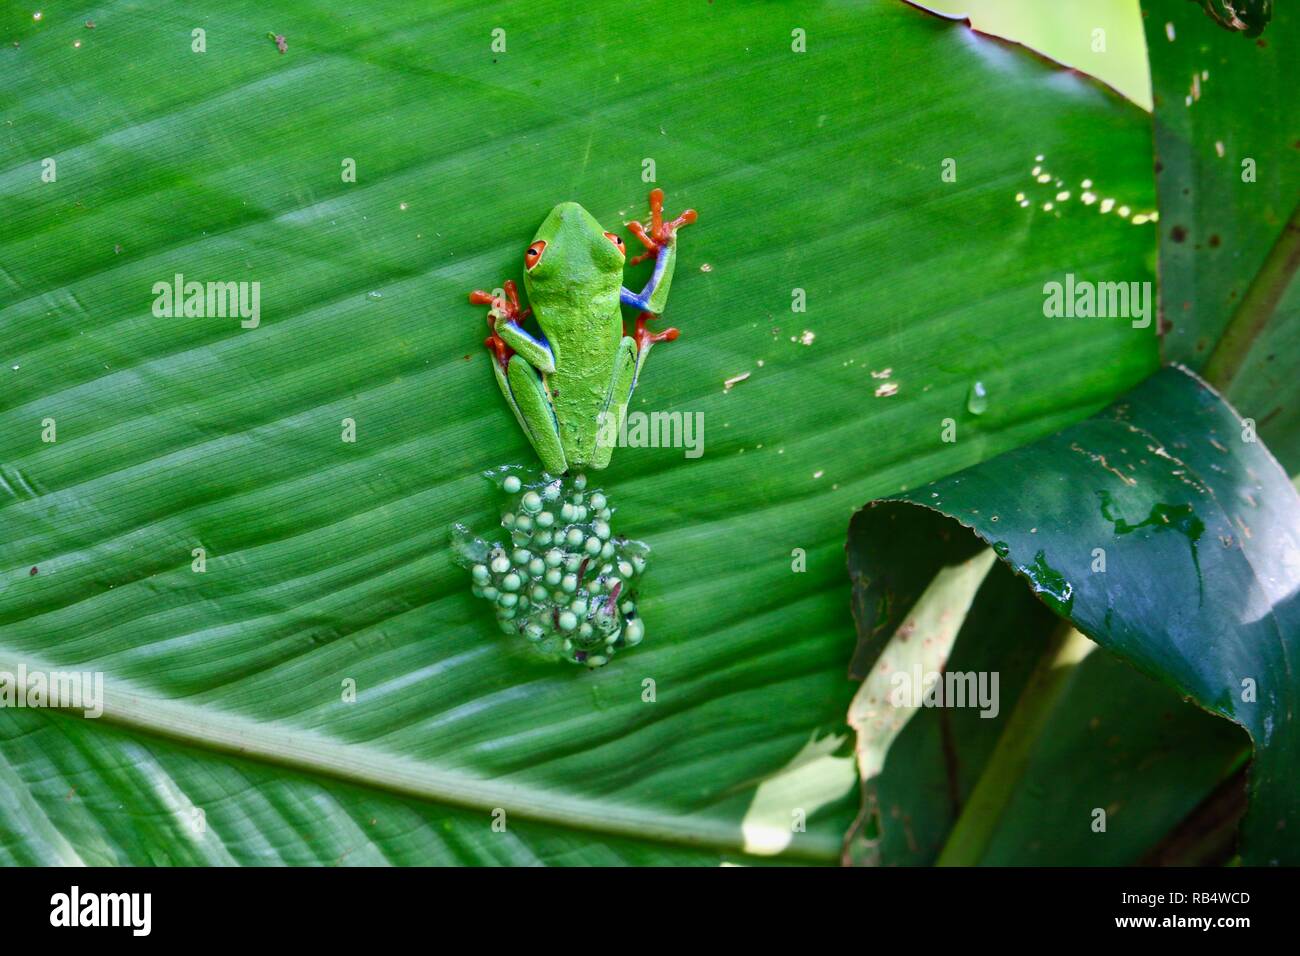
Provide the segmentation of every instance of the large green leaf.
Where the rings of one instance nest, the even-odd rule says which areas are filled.
[[[1300,498],[1275,461],[1216,393],[1181,369],[1165,369],[1095,417],[1051,437],[911,492],[885,499],[856,515],[850,533],[850,562],[861,641],[855,663],[860,671],[884,668],[901,617],[922,598],[936,569],[964,563],[986,542],[1044,602],[1089,637],[1177,693],[1247,729],[1256,752],[1250,777],[1251,809],[1243,826],[1245,859],[1255,862],[1295,862],[1300,856],[1295,834],[1300,804],[1291,782],[1297,757],[1294,659],[1300,623]],[[966,862],[1003,859],[989,848],[1003,814],[1017,815],[1014,790],[1029,764],[1035,736],[1058,703],[1065,676],[1088,647],[1081,638],[1064,642],[1042,676],[1022,694],[1015,717],[1032,714],[1029,726],[1008,725],[999,744],[1001,765],[990,765],[950,837],[943,857]],[[1081,827],[1092,808],[1117,802],[1113,780],[1106,800],[1079,802],[1068,808]],[[953,533],[961,525],[975,535]]]
[[[549,0],[508,5],[387,3],[356,12],[319,4],[234,2],[201,17],[142,0],[104,5],[91,28],[64,10],[7,13],[0,172],[6,227],[0,241],[0,665],[102,670],[109,700],[98,723],[42,712],[0,711],[3,857],[21,861],[713,861],[765,854],[830,863],[856,811],[843,671],[853,643],[840,557],[844,522],[860,501],[954,471],[1079,419],[1150,373],[1156,360],[1151,328],[1044,320],[1041,285],[1072,270],[1122,282],[1150,279],[1155,230],[1080,201],[1084,178],[1135,214],[1153,207],[1144,116],[1098,84],[898,3],[768,5],[761,14],[720,4],[575,9]],[[655,548],[642,605],[647,641],[597,673],[538,662],[496,630],[446,548],[450,523],[491,524],[495,500],[481,470],[532,456],[495,388],[466,291],[518,276],[522,248],[552,203],[577,198],[608,226],[643,213],[647,158],[674,207],[695,206],[667,314],[683,338],[655,351],[637,393],[639,408],[704,413],[706,454],[696,461],[673,449],[621,449],[600,482],[619,504],[621,528]],[[190,279],[261,282],[261,322],[152,316],[153,285],[179,272]],[[984,415],[964,411],[975,379],[990,395]],[[960,441],[940,441],[944,418],[960,420]],[[193,807],[206,810],[206,837],[192,837]],[[509,836],[491,831],[493,808],[507,811]],[[206,53],[192,53],[192,29],[206,29]],[[342,419],[356,421],[356,443],[340,441]],[[58,179],[42,182],[43,158],[55,159]]]
[[[1204,0],[1214,17],[1184,0],[1144,0],[1154,99],[1157,183],[1161,212],[1160,273],[1165,357],[1200,369],[1245,415],[1254,419],[1281,463],[1293,473],[1300,467],[1300,290],[1293,280],[1300,261],[1300,106],[1293,91],[1295,64],[1300,56],[1300,18],[1293,4],[1275,4],[1270,22],[1262,5]],[[1239,23],[1240,32],[1224,28],[1226,22]]]

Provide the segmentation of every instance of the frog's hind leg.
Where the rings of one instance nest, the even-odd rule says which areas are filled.
[[[512,355],[505,366],[494,360],[492,364],[499,387],[542,462],[545,471],[553,475],[563,474],[568,467],[550,397],[538,372],[521,355]]]
[[[555,370],[553,354],[545,341],[533,338],[520,325],[532,310],[520,308],[515,282],[508,280],[503,283],[503,295],[498,296],[479,290],[469,293],[469,302],[490,305],[487,321],[490,333],[484,343],[492,353],[492,367],[499,387],[520,426],[540,457],[547,472],[558,475],[567,471],[567,460],[560,440],[551,398],[538,371],[549,373]]]
[[[621,432],[634,385],[637,368],[637,343],[632,337],[624,336],[620,342],[609,387],[598,423],[596,445],[589,465],[594,469],[604,469],[609,463]]]
[[[599,418],[596,445],[589,464],[594,469],[603,469],[608,465],[622,430],[628,407],[641,370],[652,345],[657,342],[675,340],[679,334],[678,329],[672,328],[654,334],[646,328],[646,323],[656,316],[646,311],[637,318],[635,336],[622,336],[615,360],[610,386]]]

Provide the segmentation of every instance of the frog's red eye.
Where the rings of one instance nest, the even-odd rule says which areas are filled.
[[[525,266],[527,270],[531,270],[540,260],[548,243],[542,240],[538,240],[528,247],[525,254]]]
[[[612,242],[620,252],[625,252],[624,242],[622,238],[611,232],[605,232],[604,236]]]

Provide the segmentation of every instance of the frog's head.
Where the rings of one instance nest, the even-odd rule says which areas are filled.
[[[606,231],[588,211],[575,201],[557,204],[541,225],[525,253],[525,283],[529,302],[542,322],[546,322],[548,311],[556,311],[567,305],[579,305],[610,297],[617,301],[626,256],[623,240],[613,233]]]

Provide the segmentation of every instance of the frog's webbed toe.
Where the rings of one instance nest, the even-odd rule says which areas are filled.
[[[629,261],[629,265],[636,265],[648,258],[657,258],[664,247],[673,245],[677,229],[697,221],[698,215],[694,209],[688,209],[678,216],[670,220],[665,220],[663,210],[664,193],[662,189],[656,188],[650,192],[651,225],[649,230],[639,221],[627,222],[627,227],[645,248],[645,252]]]

